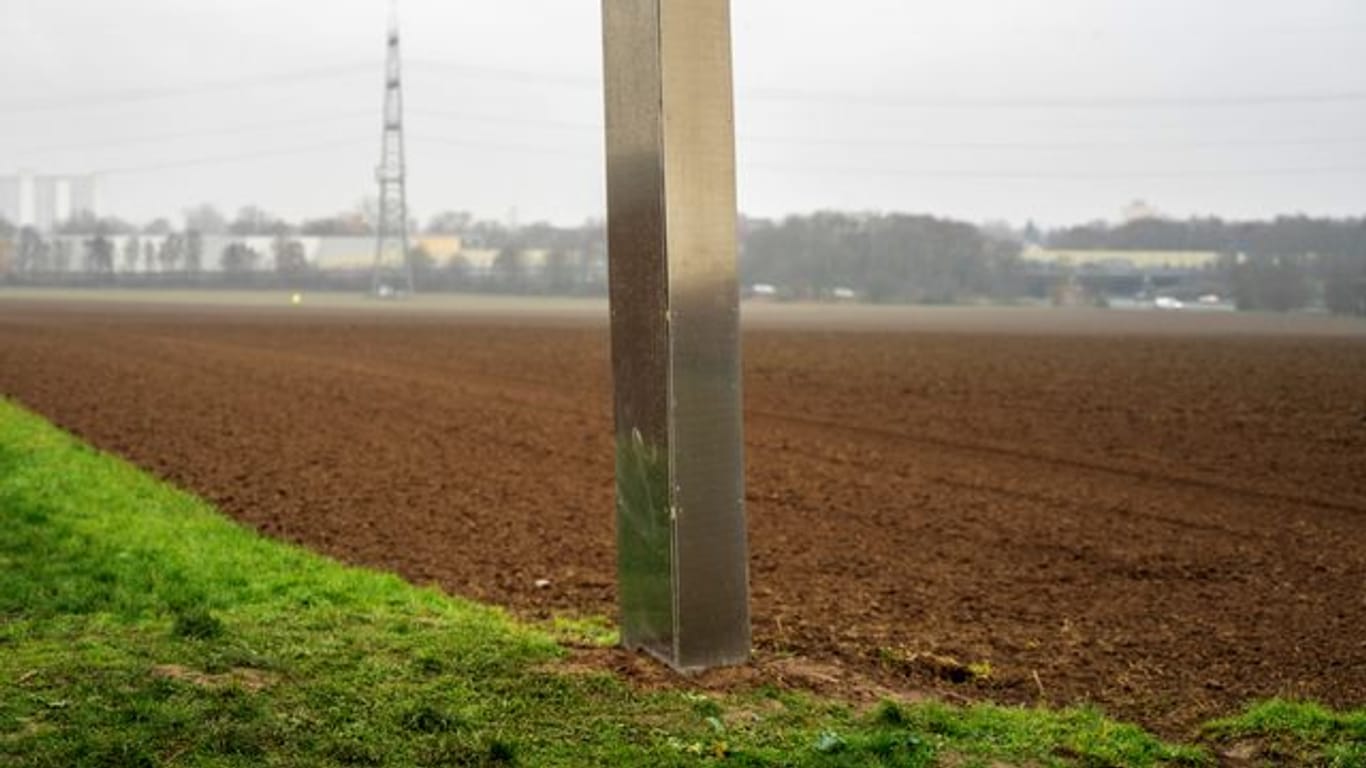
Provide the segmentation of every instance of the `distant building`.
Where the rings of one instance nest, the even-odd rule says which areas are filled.
[[[1150,296],[1159,291],[1183,290],[1194,296],[1200,285],[1210,277],[1210,270],[1218,266],[1222,255],[1213,251],[1117,250],[1052,249],[1029,245],[1021,253],[1026,284],[1030,295],[1050,297],[1056,305],[1094,304],[1108,297],[1129,297]]]
[[[326,270],[362,270],[373,268],[376,251],[376,238],[372,235],[367,236],[329,237],[316,238],[304,237],[294,238],[304,242],[309,263],[318,268]],[[461,238],[454,236],[440,236],[410,235],[409,248],[423,250],[437,265],[445,265],[454,257],[463,253]]]
[[[365,271],[374,267],[376,240],[374,236],[306,236],[287,236],[284,240],[296,246],[309,268],[332,272]],[[183,236],[174,262],[165,259],[168,236],[159,234],[111,234],[106,237],[113,250],[112,272],[119,274],[149,274],[186,269]],[[232,245],[242,246],[253,256],[245,267],[251,271],[271,271],[276,269],[276,253],[281,240],[273,236],[209,235],[202,237],[199,272],[216,273],[224,270],[224,255]],[[488,275],[494,271],[500,251],[493,249],[464,249],[461,237],[412,235],[409,242],[411,248],[425,252],[437,268],[444,268],[458,262],[473,275]],[[90,234],[44,235],[42,239],[54,255],[49,267],[52,271],[78,273],[86,270],[84,256],[95,235]],[[550,252],[543,249],[520,250],[519,267],[526,275],[536,275],[546,271]],[[14,268],[13,245],[0,241],[0,275]],[[605,262],[596,262],[590,266],[594,275],[605,279]]]
[[[11,176],[0,176],[0,216],[20,227],[33,227],[41,231],[50,232],[64,222],[84,212],[97,217],[101,214],[100,183],[96,175],[38,175],[28,171]]]
[[[1037,246],[1029,246],[1022,251],[1021,256],[1025,263],[1112,272],[1142,272],[1156,270],[1184,271],[1204,269],[1213,266],[1218,262],[1219,254],[1212,251],[1107,250],[1050,249]]]

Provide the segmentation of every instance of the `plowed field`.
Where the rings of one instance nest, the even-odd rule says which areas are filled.
[[[1307,696],[1338,705],[1366,704],[1366,336],[1350,333],[1238,333],[1226,317],[1216,333],[1151,333],[1109,318],[1099,330],[1082,314],[1075,329],[983,323],[954,328],[822,331],[810,318],[789,327],[772,321],[745,333],[748,501],[757,675],[854,693],[923,691],[1002,701],[1090,702],[1168,733],[1259,696]],[[377,566],[530,616],[614,613],[610,380],[606,327],[592,317],[526,322],[468,315],[181,308],[0,301],[0,391],[93,442],[207,498],[248,525],[355,563]],[[596,661],[648,676],[621,654],[599,654]]]

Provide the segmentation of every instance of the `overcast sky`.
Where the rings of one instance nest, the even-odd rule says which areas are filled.
[[[1055,225],[1117,216],[1122,205],[1139,197],[1171,215],[1366,215],[1366,1],[1338,0],[733,0],[740,204],[751,215],[775,216],[824,208],[925,212],[980,221],[994,219]],[[207,201],[229,212],[253,202],[289,219],[332,214],[374,194],[387,0],[0,0],[0,172],[102,173],[107,212],[142,222]],[[600,0],[403,0],[410,206],[423,219],[441,209],[463,209],[490,218],[573,223],[603,213]]]

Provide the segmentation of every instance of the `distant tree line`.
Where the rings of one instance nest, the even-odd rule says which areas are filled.
[[[542,222],[516,227],[490,220],[480,220],[465,212],[444,212],[433,217],[422,231],[427,235],[460,237],[463,249],[495,252],[490,268],[482,274],[476,271],[464,255],[459,254],[440,264],[419,246],[411,254],[415,281],[419,290],[470,290],[499,293],[568,295],[604,295],[607,289],[605,232],[601,222],[589,221],[577,227],[561,227]],[[533,264],[532,254],[538,257]]]
[[[803,216],[791,216],[779,221],[747,219],[742,222],[742,277],[746,284],[769,284],[797,298],[819,299],[851,294],[879,302],[952,303],[983,298],[1004,299],[1020,294],[1020,242],[994,237],[971,224],[928,216],[897,214],[859,215],[835,212],[822,212]]]
[[[232,219],[207,204],[184,211],[184,227],[178,230],[168,219],[158,219],[140,227],[115,218],[98,219],[85,213],[63,223],[50,236],[28,227],[19,229],[0,218],[0,280],[27,284],[327,288],[359,290],[369,286],[369,270],[321,270],[309,262],[301,237],[376,237],[372,211],[362,208],[295,224],[254,206],[242,207]],[[605,239],[601,222],[590,221],[578,227],[558,227],[541,222],[515,228],[460,212],[445,212],[433,217],[425,227],[410,223],[411,250],[409,254],[418,291],[461,290],[515,293],[605,294]],[[462,253],[440,262],[416,240],[418,234],[459,236],[464,249],[496,252],[490,268],[478,271]],[[217,253],[205,252],[206,236],[225,243]]]
[[[1234,297],[1240,308],[1284,311],[1319,305],[1338,313],[1366,315],[1366,218],[1329,219],[1300,216],[1253,221],[1143,219],[1116,226],[1100,223],[1040,232],[1032,223],[1017,231],[1004,224],[979,225],[922,215],[820,212],[774,220],[741,217],[739,233],[741,281],[747,286],[770,285],[778,298],[822,299],[855,297],[874,302],[948,303],[1019,298],[1026,293],[1030,269],[1021,258],[1022,247],[1034,243],[1060,249],[1172,251],[1218,252],[1218,265],[1194,282]],[[323,273],[308,262],[300,237],[373,237],[375,212],[364,202],[357,209],[293,224],[252,205],[229,217],[207,204],[185,210],[182,228],[160,218],[141,227],[116,219],[80,215],[58,227],[56,239],[0,220],[0,275],[12,281],[159,284],[281,285],[350,288],[367,284],[363,275]],[[467,290],[516,293],[604,294],[606,239],[599,220],[568,228],[544,223],[514,226],[459,211],[445,211],[409,226],[412,234],[459,236],[466,251],[497,252],[488,268],[476,269],[463,254],[440,261],[415,243],[411,255],[418,290]],[[205,253],[205,237],[240,237],[215,253]]]
[[[1217,218],[1200,218],[1184,220],[1144,219],[1117,226],[1092,224],[1053,231],[1046,236],[1048,246],[1066,249],[1161,250],[1210,251],[1220,253],[1219,274],[1242,309],[1284,311],[1302,308],[1318,302],[1334,313],[1366,315],[1366,218],[1329,219],[1286,215],[1269,221],[1228,222]]]

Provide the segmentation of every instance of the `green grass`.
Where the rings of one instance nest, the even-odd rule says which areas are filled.
[[[1332,768],[1357,768],[1366,766],[1366,709],[1339,714],[1313,703],[1273,700],[1255,705],[1239,716],[1214,721],[1205,727],[1206,734],[1212,738],[1254,755],[1268,764],[1287,764],[1328,766]]]
[[[306,551],[266,539],[228,521],[202,502],[84,446],[39,419],[0,400],[0,764],[9,766],[274,765],[670,765],[813,766],[878,765],[1179,765],[1209,763],[1204,750],[1164,744],[1138,728],[1116,723],[1094,711],[886,704],[871,713],[773,688],[718,698],[681,691],[644,693],[607,675],[572,671],[556,638],[582,646],[613,642],[612,628],[600,618],[567,618],[540,628],[521,625],[499,611],[408,584],[393,576],[340,565]],[[1294,746],[1352,759],[1338,732],[1360,733],[1361,722],[1315,710],[1313,732],[1324,738]],[[1226,731],[1274,732],[1283,720],[1268,716],[1228,725]]]

